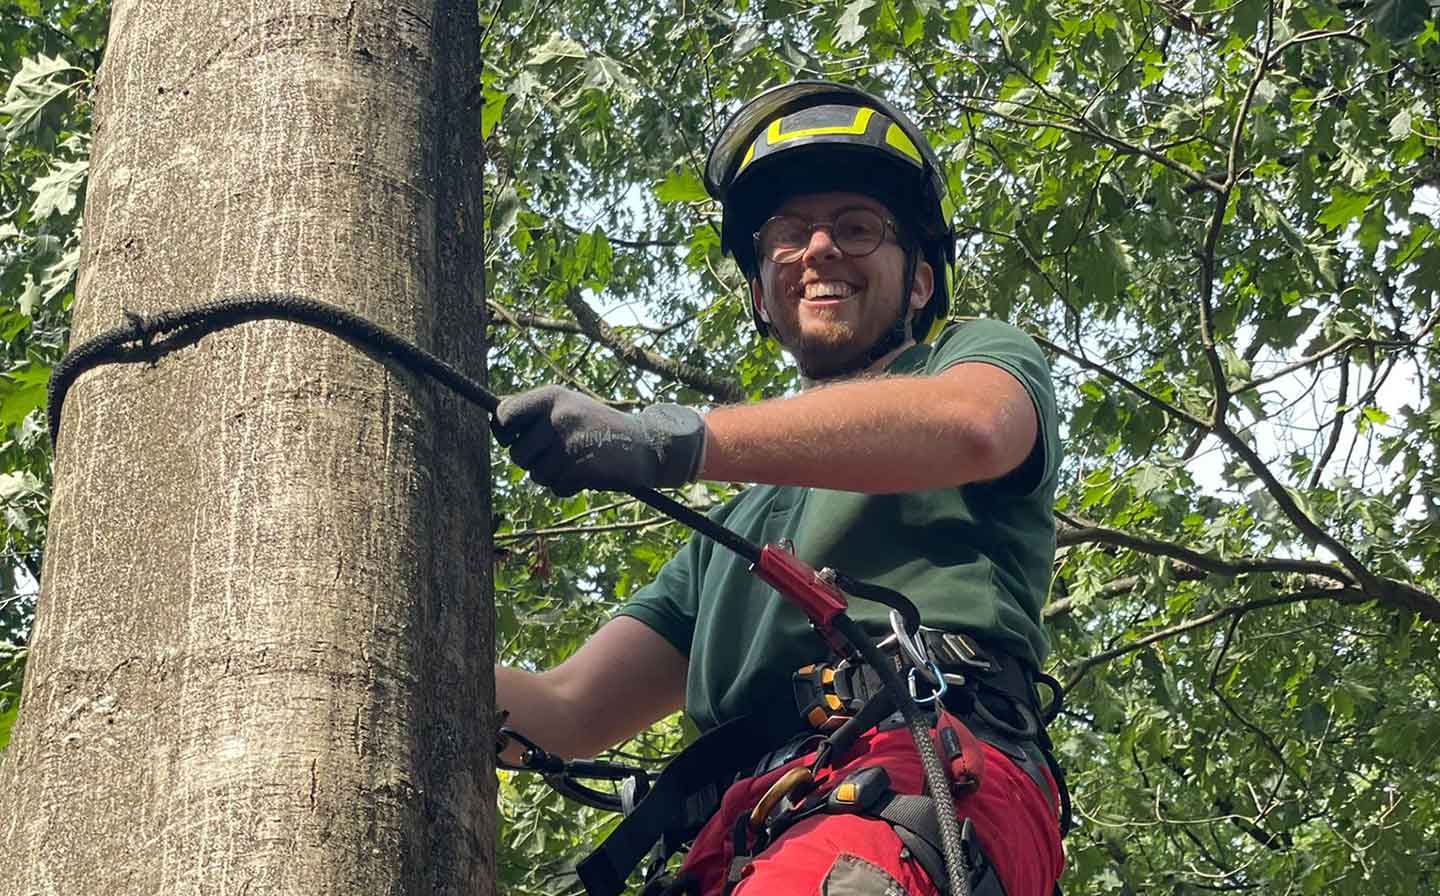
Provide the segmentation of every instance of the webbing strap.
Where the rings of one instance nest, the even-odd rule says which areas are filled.
[[[714,792],[722,794],[737,772],[747,767],[778,745],[759,716],[745,716],[725,723],[705,733],[671,761],[653,783],[649,792],[632,813],[624,818],[607,839],[577,866],[577,874],[590,896],[615,896],[623,892],[627,878],[678,818],[685,814],[687,798],[711,784],[718,784]]]
[[[897,835],[924,869],[942,896],[948,896],[952,892],[941,849],[940,833],[934,800],[926,796],[896,794],[874,814],[891,825]]]

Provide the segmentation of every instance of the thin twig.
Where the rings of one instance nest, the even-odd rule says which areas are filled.
[[[1244,613],[1311,600],[1322,599],[1350,602],[1363,602],[1367,597],[1352,587],[1329,589],[1312,589],[1250,601],[1242,604],[1228,606],[1151,633],[1135,640],[1118,645],[1080,660],[1063,688],[1066,693],[1070,692],[1089,671],[1096,666],[1117,658],[1146,648],[1154,644]]]

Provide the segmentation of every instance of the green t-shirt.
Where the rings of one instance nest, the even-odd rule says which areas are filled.
[[[759,544],[792,539],[798,557],[816,568],[829,566],[902,592],[918,605],[925,625],[966,632],[1038,665],[1050,648],[1039,617],[1048,589],[1055,549],[1054,494],[1061,451],[1053,388],[1046,361],[1036,344],[1020,330],[1002,322],[981,320],[949,325],[932,344],[912,346],[890,365],[889,374],[933,375],[962,362],[984,362],[1006,370],[1022,384],[1034,402],[1040,424],[1036,447],[1019,469],[993,482],[890,495],[763,485],[749,488],[711,513],[713,518]],[[829,651],[801,613],[748,571],[745,560],[697,535],[618,613],[641,620],[689,657],[686,711],[702,730],[744,714],[768,714],[777,728],[790,731],[799,724],[789,682],[795,669],[825,657]],[[889,631],[886,607],[852,598],[850,615],[876,636]]]

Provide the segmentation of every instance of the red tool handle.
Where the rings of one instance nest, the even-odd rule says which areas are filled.
[[[752,568],[754,573],[802,611],[831,648],[841,655],[849,655],[853,649],[834,627],[834,620],[848,609],[848,601],[840,590],[821,576],[815,569],[797,558],[794,554],[777,545],[767,544],[761,550],[758,562]]]

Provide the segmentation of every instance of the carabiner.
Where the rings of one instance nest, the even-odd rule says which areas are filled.
[[[948,683],[937,665],[931,662],[927,668],[923,670],[927,677],[932,677],[939,682],[938,686],[931,686],[934,688],[929,696],[924,698],[919,697],[916,682],[917,673],[923,671],[918,668],[911,668],[908,677],[910,696],[917,705],[926,705],[937,701],[948,691]]]
[[[920,670],[928,680],[930,688],[944,690],[943,677],[935,663],[931,660],[922,640],[918,640],[906,630],[903,617],[897,610],[891,609],[889,615],[893,636],[905,661],[911,668],[911,680],[916,670]]]

